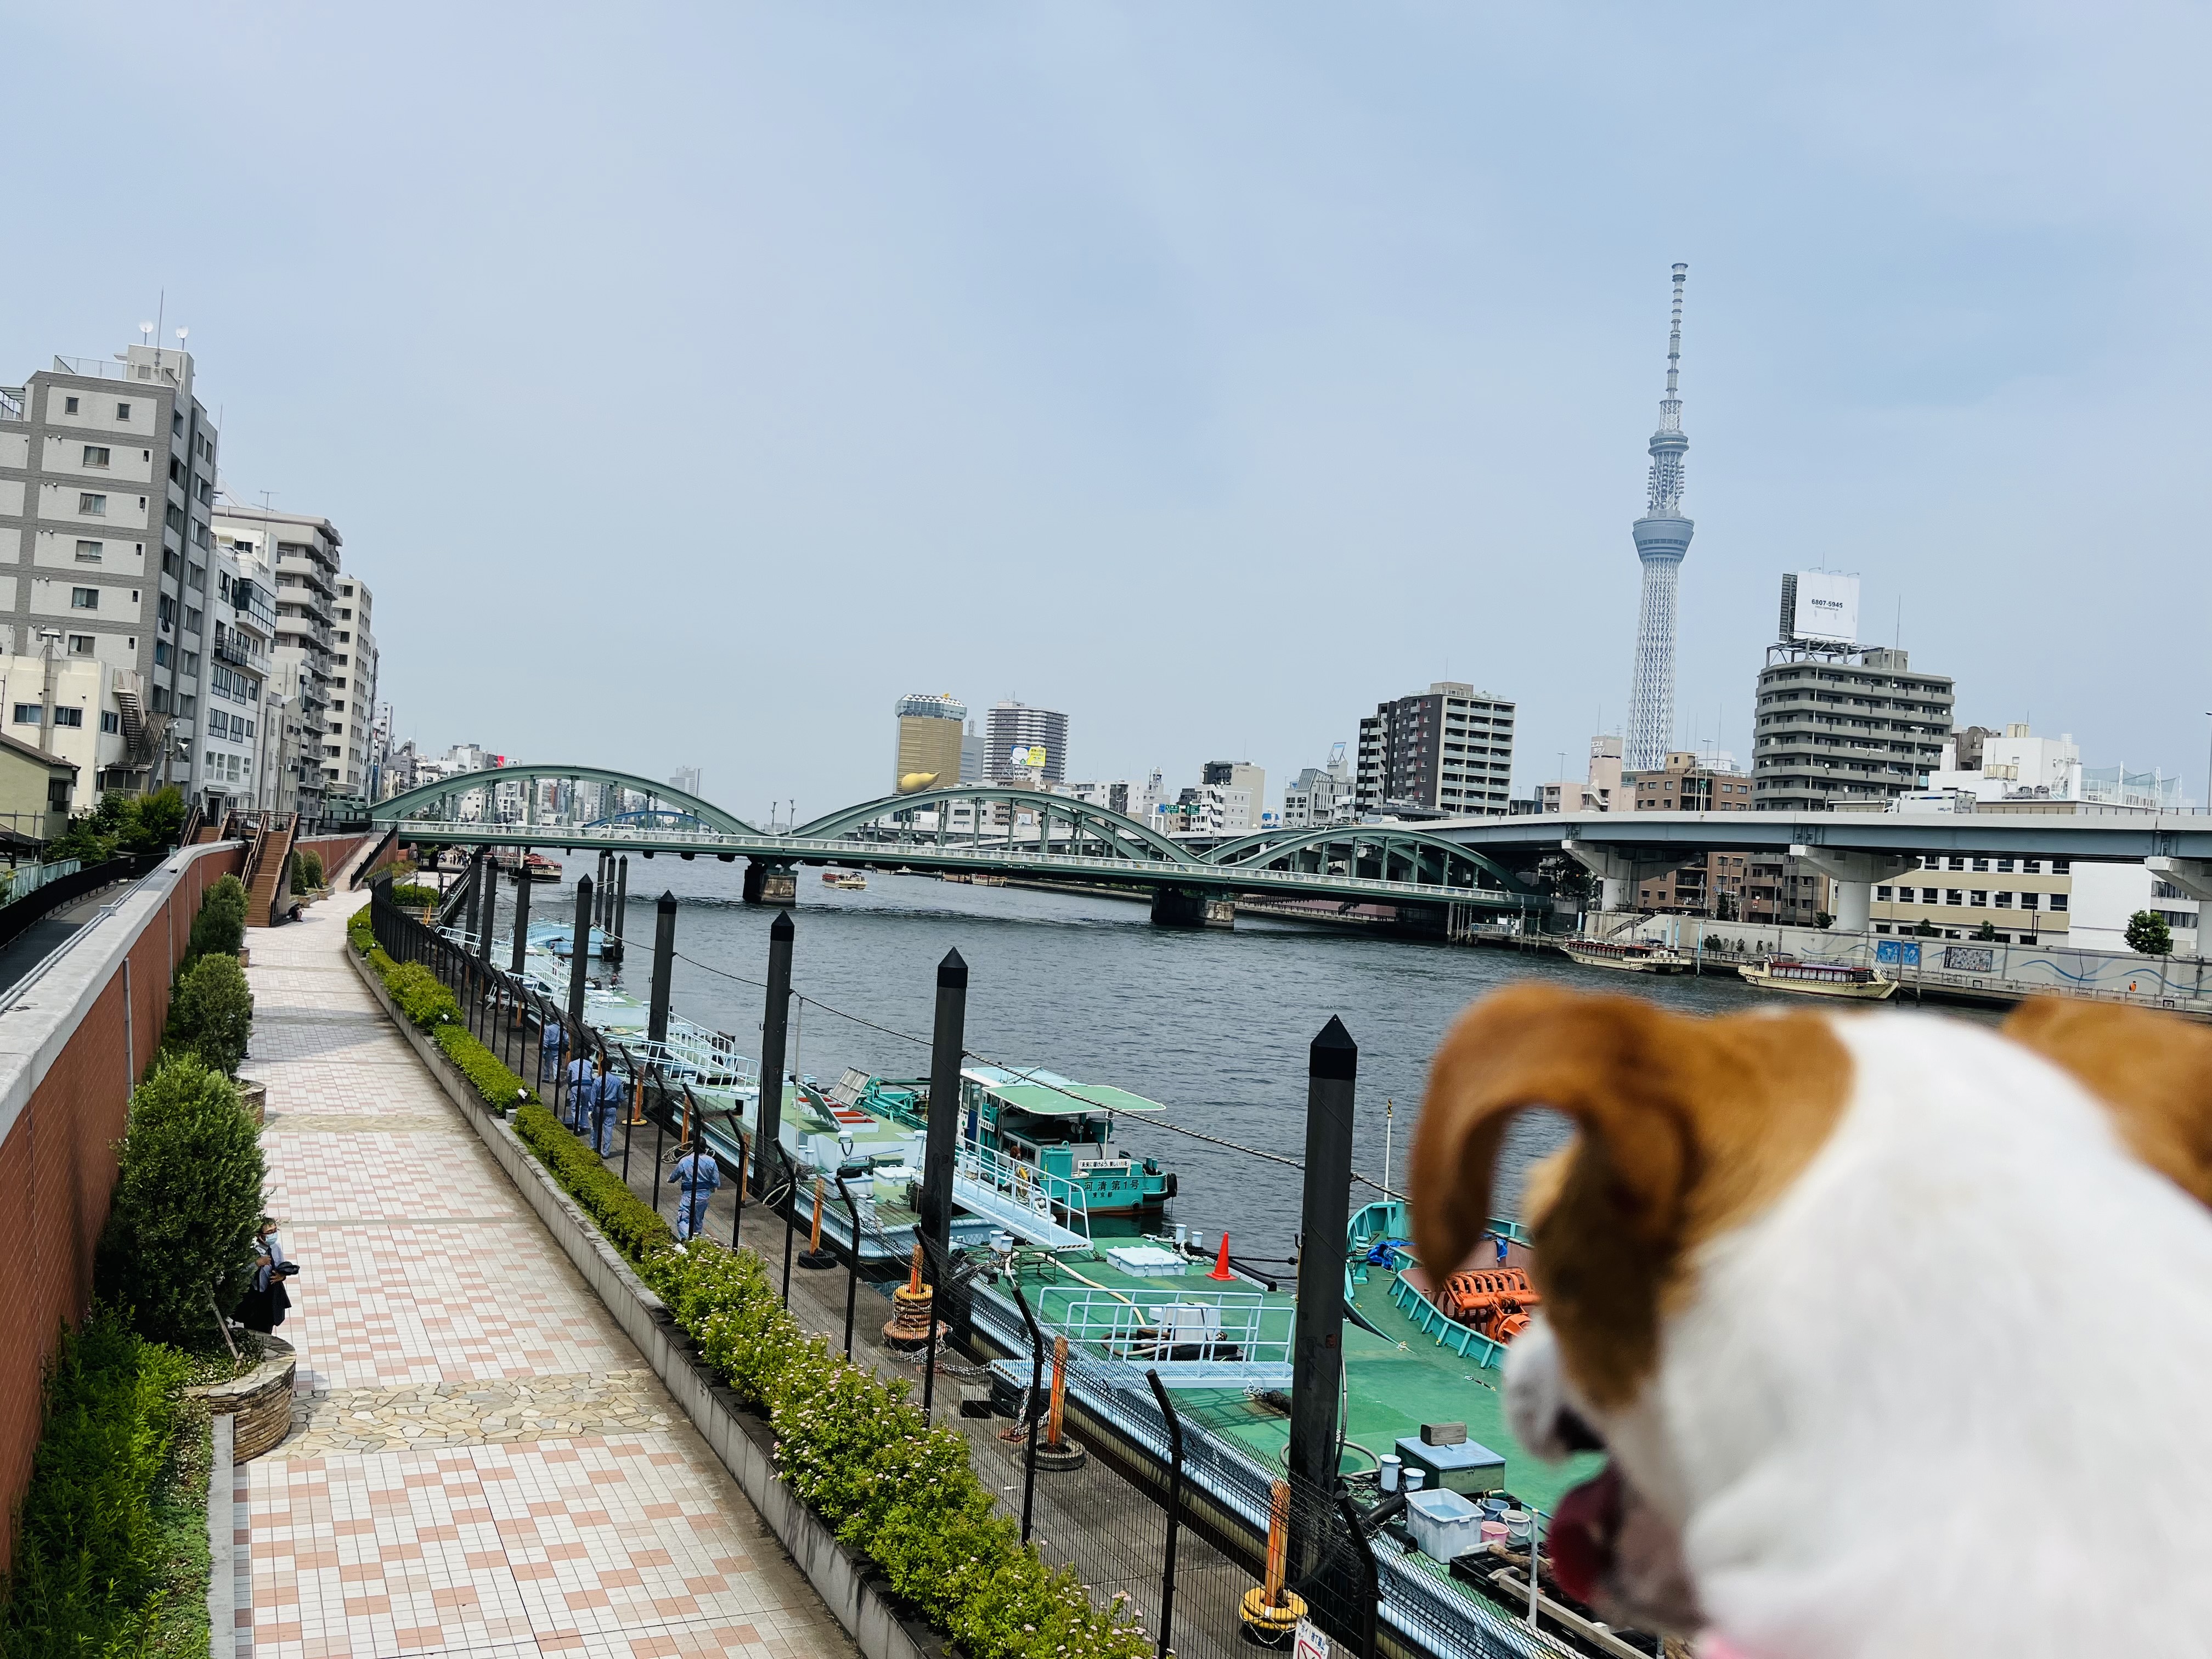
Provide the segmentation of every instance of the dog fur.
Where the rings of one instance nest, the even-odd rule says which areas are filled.
[[[1507,1403],[1515,1433],[1539,1456],[1563,1456],[1585,1427],[1606,1443],[1617,1478],[1595,1598],[1617,1621],[1706,1637],[1748,1659],[2057,1654],[2204,1655],[2212,1646],[2212,1034],[2172,1018],[2090,1005],[2030,1006],[2007,1031],[1918,1014],[1767,1012],[1701,1022],[1636,1001],[1527,986],[1492,996],[1464,1015],[1436,1056],[1411,1173],[1421,1259],[1446,1272],[1480,1239],[1503,1124],[1516,1110],[1548,1105],[1576,1121],[1577,1140],[1531,1177],[1528,1207],[1544,1311],[1508,1358]]]

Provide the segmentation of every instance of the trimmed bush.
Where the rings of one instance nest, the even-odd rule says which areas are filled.
[[[4,1616],[0,1616],[0,1654],[9,1659],[52,1659],[52,1656],[205,1655],[209,1638],[204,1591],[210,1564],[204,1523],[208,1446],[206,1411],[182,1397],[191,1366],[185,1355],[137,1336],[114,1313],[100,1310],[76,1334],[64,1330],[47,1377],[44,1427],[21,1513]]]
[[[364,904],[348,920],[347,929],[349,940],[355,949],[365,956],[382,954],[375,941],[370,908]],[[380,969],[380,977],[384,970]]]
[[[435,887],[416,884],[396,884],[391,889],[391,897],[393,902],[405,907],[420,908],[434,905],[439,902],[441,895]]]
[[[460,1009],[458,1000],[429,969],[421,963],[396,964],[384,975],[387,989],[411,1023],[425,1031],[434,1031],[440,1025],[460,1021]]]
[[[253,1241],[261,1208],[264,1165],[257,1131],[229,1079],[191,1054],[170,1054],[133,1092],[111,1214],[97,1253],[96,1276],[103,1300],[122,1310],[140,1334],[198,1352],[220,1343],[216,1310],[227,1315],[249,1286],[255,1261]]]
[[[244,972],[234,954],[205,955],[191,963],[179,975],[172,989],[169,1018],[162,1044],[167,1050],[192,1054],[228,1077],[234,1077],[248,1046],[254,1004]]]
[[[295,854],[292,864],[290,888],[295,896],[320,890],[325,885],[325,871],[319,854],[315,849],[302,847]]]
[[[191,929],[188,958],[213,954],[236,956],[244,945],[248,894],[238,878],[227,874],[209,887]]]
[[[436,1028],[432,1038],[470,1081],[488,1106],[504,1112],[536,1098],[526,1085],[496,1054],[459,1024],[449,1024]]]
[[[558,1182],[591,1216],[611,1242],[633,1261],[641,1261],[672,1246],[676,1241],[669,1224],[647,1204],[637,1197],[588,1146],[562,1124],[549,1109],[534,1102],[519,1108],[511,1120],[517,1135],[546,1166]]]

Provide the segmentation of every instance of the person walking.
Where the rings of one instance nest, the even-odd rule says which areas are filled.
[[[610,1069],[603,1054],[592,1115],[592,1141],[595,1149],[601,1157],[610,1156],[613,1149],[613,1130],[628,1092],[622,1079]]]
[[[598,1079],[588,1054],[581,1050],[565,1069],[566,1091],[562,1115],[564,1125],[580,1135],[585,1133],[586,1115],[597,1100]],[[599,1064],[602,1072],[605,1066],[605,1058],[602,1054]]]
[[[720,1183],[720,1170],[714,1154],[699,1146],[694,1151],[678,1160],[669,1182],[679,1186],[679,1208],[676,1233],[680,1243],[702,1232],[711,1196]]]

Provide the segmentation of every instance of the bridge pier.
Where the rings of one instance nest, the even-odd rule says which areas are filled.
[[[1155,890],[1152,900],[1151,919],[1155,927],[1180,928],[1233,930],[1235,920],[1234,897],[1188,889],[1161,888]]]
[[[1790,847],[1790,854],[1832,880],[1836,906],[1834,926],[1838,932],[1863,933],[1871,933],[1870,908],[1873,884],[1889,881],[1914,863],[1907,856],[1839,851],[1800,844]]]
[[[744,878],[742,898],[748,904],[789,907],[796,905],[798,886],[796,871],[790,866],[749,858]]]

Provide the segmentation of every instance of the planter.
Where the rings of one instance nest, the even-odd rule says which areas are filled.
[[[264,1357],[252,1373],[227,1382],[188,1391],[206,1400],[212,1416],[230,1418],[234,1463],[242,1463],[267,1452],[284,1439],[290,1427],[297,1357],[289,1343],[273,1335],[258,1336]]]
[[[241,1104],[257,1126],[265,1123],[267,1092],[267,1083],[242,1078],[236,1080]]]
[[[242,948],[237,953],[238,961],[241,969],[250,968],[251,964],[251,954],[250,948]]]

